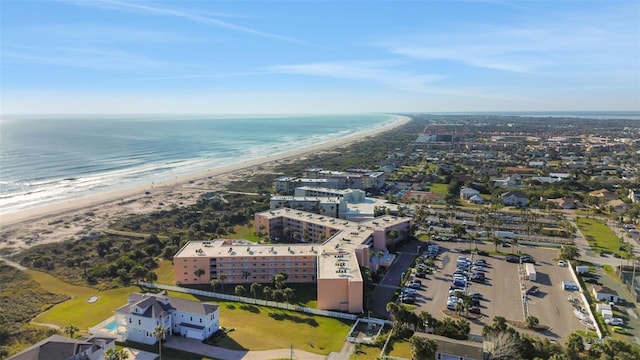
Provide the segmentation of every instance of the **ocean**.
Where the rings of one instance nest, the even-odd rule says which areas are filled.
[[[3,118],[0,122],[0,214],[9,213],[50,203],[83,197],[91,194],[139,186],[284,152],[342,138],[388,125],[398,119],[397,115],[377,114],[358,115],[208,116],[199,115],[63,116],[38,116]]]

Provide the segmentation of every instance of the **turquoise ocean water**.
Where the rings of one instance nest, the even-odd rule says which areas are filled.
[[[275,154],[345,137],[384,126],[397,120],[398,116],[382,114],[363,115],[255,116],[156,116],[61,116],[51,117],[39,116],[4,118],[0,122],[0,214],[102,192],[142,185]]]

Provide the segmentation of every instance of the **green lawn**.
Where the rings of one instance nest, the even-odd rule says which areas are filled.
[[[162,349],[162,359],[165,360],[214,360],[214,358],[201,356],[196,354],[190,353],[185,352],[170,348],[164,347]],[[158,353],[158,346],[134,342],[128,342],[120,344],[120,342],[117,347],[120,348],[124,346],[127,347],[140,350],[145,351],[152,353]]]
[[[397,341],[390,345],[387,349],[387,355],[397,357],[408,359],[412,359],[411,352],[411,346],[409,340],[403,340],[401,341]]]
[[[610,228],[606,224],[599,220],[583,218],[579,218],[576,222],[576,224],[594,251],[599,251],[603,250],[612,253],[624,254],[618,248],[621,244],[620,240]]]
[[[113,315],[116,308],[126,304],[128,295],[132,292],[140,291],[138,287],[129,287],[103,291],[99,291],[93,288],[73,285],[64,282],[48,274],[41,272],[27,269],[27,273],[45,289],[53,293],[66,294],[73,298],[55,306],[35,318],[34,321],[40,323],[54,324],[63,327],[70,324],[77,326],[82,332],[86,332],[88,328],[95,325]],[[89,304],[86,300],[93,296],[99,296],[99,301]]]
[[[429,187],[429,191],[436,194],[444,196],[447,194],[448,184],[432,183]]]
[[[287,348],[292,345],[296,348],[320,354],[327,354],[332,351],[340,351],[352,322],[325,317],[308,315],[296,312],[269,308],[262,306],[231,302],[218,302],[208,298],[197,298],[188,294],[170,292],[170,296],[201,301],[207,301],[220,305],[221,326],[235,329],[217,344],[232,349],[263,350],[277,348]],[[30,270],[26,272],[46,290],[56,293],[62,293],[72,296],[72,299],[57,305],[36,317],[34,321],[40,323],[54,324],[62,327],[72,323],[84,332],[90,327],[95,325],[113,315],[115,309],[125,304],[130,293],[140,291],[139,287],[130,287],[101,291],[88,287],[71,285],[42,272]],[[169,281],[171,265],[169,261],[162,261],[159,270],[162,281]],[[87,299],[93,296],[100,296],[96,303],[88,304]]]
[[[381,348],[364,344],[356,345],[356,353],[351,355],[350,360],[376,360],[380,356]]]
[[[171,285],[175,285],[175,277],[174,268],[172,262],[168,260],[160,260],[158,267],[154,270],[158,277],[156,283],[160,284]]]
[[[225,235],[226,238],[235,239],[243,239],[248,240],[254,242],[259,242],[261,239],[254,234],[255,231],[254,226],[254,222],[252,219],[248,224],[244,225],[238,225],[234,226],[234,233]]]
[[[194,300],[211,302],[220,306],[220,312],[221,326],[232,330],[226,337],[219,341],[216,345],[235,350],[261,350],[292,347],[319,354],[327,354],[332,351],[339,352],[352,325],[351,321],[343,321],[327,317],[308,315],[297,312],[270,308],[258,305],[221,301],[215,301],[211,299],[196,297],[188,294],[169,292],[170,296]]]

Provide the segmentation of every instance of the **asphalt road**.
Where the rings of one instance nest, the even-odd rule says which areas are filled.
[[[417,253],[418,246],[425,244],[419,241],[415,241],[406,245],[396,253],[397,258],[387,272],[383,279],[379,282],[374,290],[371,301],[371,309],[372,313],[381,318],[388,318],[388,314],[386,310],[387,303],[391,301],[394,291],[400,288],[400,281],[403,272],[406,272],[414,260]]]

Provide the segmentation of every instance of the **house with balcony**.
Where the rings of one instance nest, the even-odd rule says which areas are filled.
[[[479,196],[481,192],[472,188],[462,188],[460,191],[460,199],[467,201],[470,201],[471,198],[475,196]]]
[[[525,193],[518,191],[510,191],[501,195],[501,199],[504,205],[511,206],[522,207],[526,207],[528,204],[528,197]]]
[[[133,341],[148,344],[154,344],[158,341],[155,331],[160,325],[164,330],[164,336],[181,336],[201,340],[208,338],[219,330],[219,311],[218,306],[194,301],[170,297],[163,294],[133,293],[128,297],[128,303],[115,310],[119,331],[118,336],[125,341]]]
[[[37,360],[41,359],[54,360],[99,360],[103,359],[105,352],[110,349],[115,349],[116,338],[94,337],[82,339],[73,339],[68,337],[57,335],[53,335],[10,357],[6,360]]]

